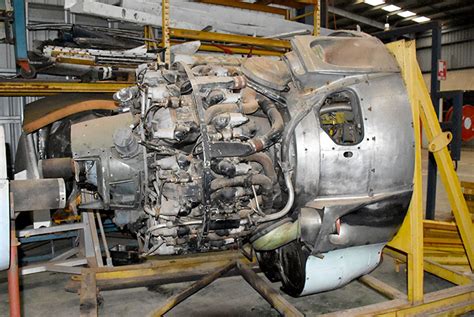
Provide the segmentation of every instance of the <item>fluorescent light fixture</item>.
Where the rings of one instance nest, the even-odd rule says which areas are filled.
[[[403,11],[396,14],[398,15],[405,18],[411,17],[416,15],[416,13],[409,11]]]
[[[374,6],[380,5],[385,3],[385,0],[364,0],[364,3]]]
[[[388,5],[381,8],[384,10],[390,12],[392,12],[400,10],[401,8],[395,5]]]
[[[411,19],[414,21],[418,23],[423,23],[431,20],[430,19],[430,18],[423,16],[419,17],[418,17]]]

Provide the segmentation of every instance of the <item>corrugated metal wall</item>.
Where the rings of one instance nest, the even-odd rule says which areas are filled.
[[[64,4],[64,0],[30,0],[26,2],[27,21],[30,23],[46,22],[55,23],[65,23],[66,17],[68,22],[72,21],[83,24],[101,26],[107,26],[108,22],[102,19],[88,16],[71,16],[66,14],[63,8]],[[0,97],[0,124],[5,127],[6,137],[10,154],[11,163],[16,152],[16,146],[21,133],[21,122],[24,105],[39,98],[33,97]],[[15,55],[12,45],[0,44],[0,76],[5,77],[15,75]],[[42,41],[46,39],[54,39],[57,35],[57,31],[37,31],[28,33],[28,45],[30,49],[34,46],[34,41]],[[103,1],[114,4],[114,0]],[[0,37],[4,37],[2,33]]]
[[[474,68],[474,27],[470,27],[472,28],[442,31],[442,44],[441,59],[446,60],[447,64],[448,70]],[[424,37],[417,39],[417,57],[421,68],[423,72],[428,72],[431,68],[431,37]]]

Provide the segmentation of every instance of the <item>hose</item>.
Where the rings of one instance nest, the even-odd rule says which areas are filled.
[[[252,185],[260,185],[262,192],[263,209],[268,209],[272,207],[273,201],[273,187],[272,180],[268,177],[264,175],[260,174],[256,174],[252,175],[247,175],[239,176],[232,178],[223,178],[215,179],[211,182],[210,187],[213,192],[217,190],[225,187],[229,187],[242,186],[249,187]]]
[[[210,124],[213,118],[220,114],[232,112],[235,112],[247,114],[251,114],[255,112],[259,109],[259,104],[256,99],[256,93],[253,89],[245,88],[242,93],[242,102],[240,106],[234,103],[229,103],[215,104],[208,108],[205,112],[205,119],[207,124]]]
[[[271,124],[271,128],[263,135],[254,137],[248,141],[243,143],[236,143],[222,142],[218,145],[213,145],[220,157],[237,156],[245,156],[253,154],[275,144],[280,138],[284,130],[284,123],[283,118],[273,102],[269,99],[263,96],[259,96],[257,99],[257,104],[267,117]],[[237,112],[252,113],[249,111],[254,111],[254,104],[250,102],[242,106],[246,109],[240,109],[238,104],[218,104],[207,109],[205,115],[206,123],[209,125],[213,118],[219,114],[229,112]]]
[[[273,162],[267,154],[260,152],[244,157],[242,158],[247,161],[251,161],[259,163],[263,168],[264,174],[271,179],[274,189],[274,197],[279,197],[281,193],[280,187],[278,183],[278,180],[277,175],[275,171]]]
[[[352,107],[351,105],[347,103],[339,102],[340,103],[336,103],[322,106],[319,112],[319,115],[323,115],[331,112],[350,111],[352,111]]]
[[[270,214],[262,218],[257,220],[258,223],[272,221],[280,218],[286,215],[291,209],[293,205],[295,197],[294,189],[291,178],[291,174],[287,169],[284,173],[285,177],[285,184],[287,188],[288,192],[288,198],[286,203],[284,207],[278,212]]]
[[[256,136],[247,142],[254,148],[254,153],[262,150],[272,145],[277,142],[280,138],[283,132],[284,128],[284,123],[283,118],[273,102],[266,97],[260,95],[257,99],[258,104],[264,113],[268,118],[271,124],[271,129],[261,136]]]
[[[264,235],[252,242],[253,248],[257,251],[269,251],[274,250],[292,241],[297,239],[300,234],[299,221],[293,222],[286,222],[278,226]]]

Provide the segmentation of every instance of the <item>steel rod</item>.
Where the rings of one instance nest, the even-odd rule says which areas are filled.
[[[100,214],[97,210],[96,212],[97,221],[98,223],[102,242],[106,256],[106,262],[107,266],[111,267],[113,266],[112,261],[112,260],[108,246],[108,244],[106,238],[105,233],[102,222]]]
[[[10,237],[11,241],[10,252],[10,267],[8,271],[8,286],[10,309],[10,317],[21,317],[20,298],[19,278],[18,257],[18,252],[17,248],[18,242],[16,237],[15,228],[15,224],[14,219],[11,223],[11,230]]]

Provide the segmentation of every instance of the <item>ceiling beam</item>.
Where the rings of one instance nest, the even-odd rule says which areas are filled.
[[[260,1],[256,1],[255,4],[263,5],[274,4],[289,7],[299,9],[301,9],[305,7],[305,4],[294,1],[282,0],[258,0]]]
[[[271,13],[280,15],[287,16],[288,10],[266,5],[254,3],[250,3],[238,1],[226,0],[197,0],[197,2],[204,3],[231,7],[256,11]]]
[[[383,30],[384,28],[384,24],[374,20],[355,14],[332,6],[328,6],[328,12],[338,15],[351,20],[377,28]]]

